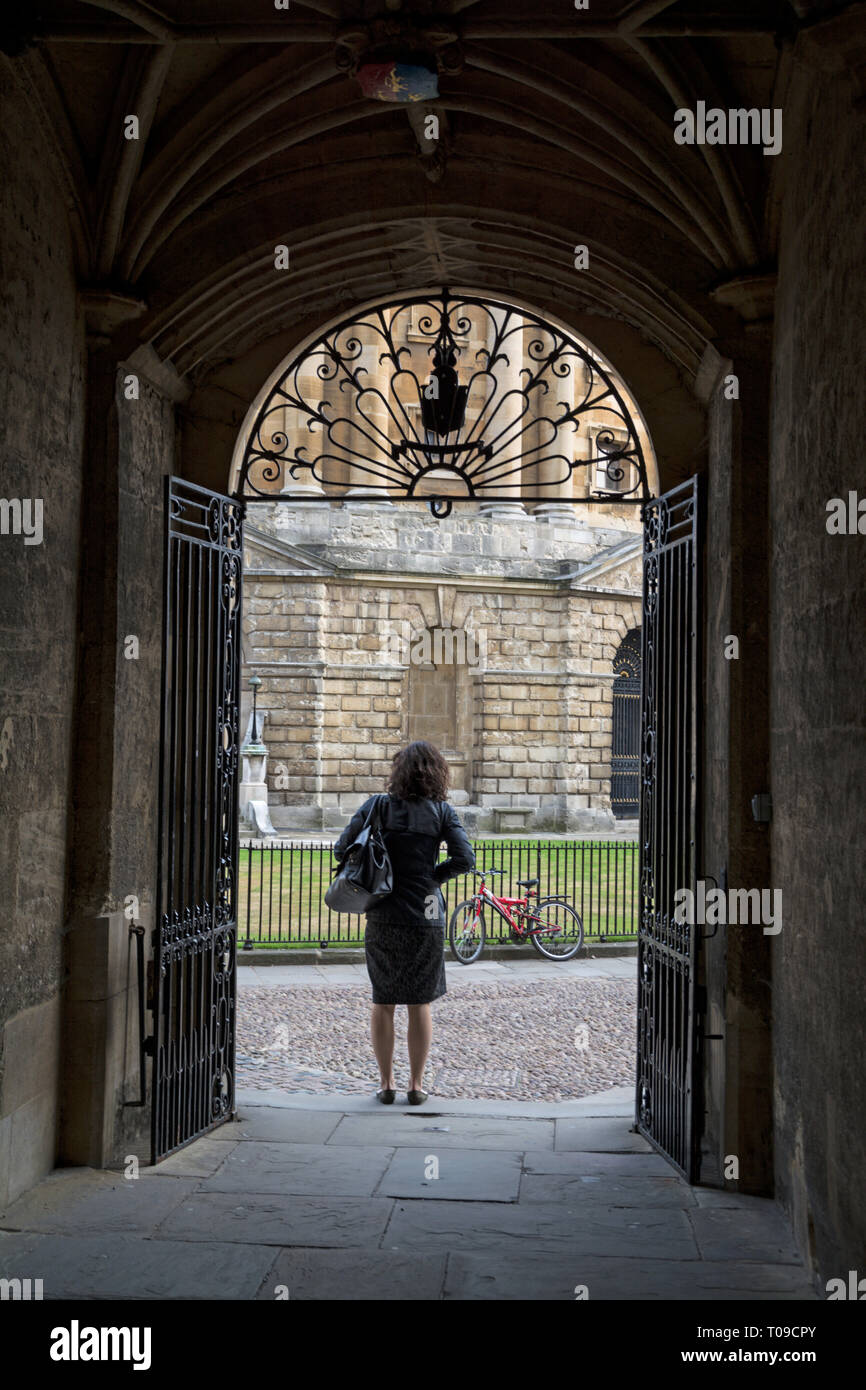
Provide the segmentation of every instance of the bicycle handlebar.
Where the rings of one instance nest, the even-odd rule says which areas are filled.
[[[481,876],[481,877],[495,874],[504,875],[506,871],[501,869],[489,868],[480,870],[476,869],[472,871],[475,876]]]

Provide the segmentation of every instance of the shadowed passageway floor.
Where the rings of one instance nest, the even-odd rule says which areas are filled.
[[[43,1279],[46,1299],[463,1299],[572,1300],[577,1286],[585,1286],[590,1299],[814,1299],[815,1295],[782,1214],[772,1201],[689,1187],[630,1127],[631,1087],[560,1105],[453,1100],[410,1109],[402,1096],[388,1109],[368,1098],[250,1093],[241,1096],[238,1118],[136,1179],[85,1169],[59,1170],[0,1215],[0,1277]]]

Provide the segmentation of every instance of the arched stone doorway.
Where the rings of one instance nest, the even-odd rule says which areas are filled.
[[[246,504],[389,507],[427,495],[432,516],[442,519],[463,502],[508,519],[533,507],[540,523],[601,501],[643,507],[647,516],[643,617],[653,627],[663,607],[667,625],[659,630],[642,712],[643,784],[640,1045],[636,1123],[690,1179],[696,1175],[692,1074],[696,1044],[694,998],[696,939],[687,932],[673,946],[659,929],[678,884],[694,879],[697,800],[693,694],[681,683],[675,700],[659,703],[657,691],[671,688],[672,672],[688,669],[696,680],[691,617],[695,584],[683,582],[682,555],[697,565],[696,492],[691,484],[651,503],[646,434],[610,367],[564,329],[512,304],[443,290],[367,309],[317,338],[268,382],[248,414],[235,457],[232,499],[173,488],[168,509],[167,611],[162,758],[163,833],[172,847],[197,723],[190,716],[208,682],[196,646],[202,586],[194,584],[194,563],[182,558],[192,541],[207,551],[218,578],[213,600],[207,602],[215,671],[223,676],[212,721],[214,796],[203,819],[215,829],[210,867],[195,883],[191,857],[187,882],[183,852],[178,877],[172,848],[161,864],[154,1077],[154,1159],[203,1132],[233,1109],[237,850],[239,552]],[[435,718],[441,740],[456,734],[457,702],[443,701],[435,662],[416,685],[414,720]],[[215,1009],[187,1010],[196,933],[206,935],[205,991],[215,992]],[[692,786],[671,815],[659,800],[671,758]],[[656,1058],[672,1049],[681,1060],[674,1072],[656,1067]],[[473,359],[462,373],[457,368],[471,348]],[[404,342],[394,327],[402,317]]]

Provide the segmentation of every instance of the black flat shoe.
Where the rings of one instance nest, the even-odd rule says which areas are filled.
[[[391,1089],[378,1090],[376,1094],[379,1101],[384,1104],[393,1104],[395,1099],[395,1091]]]
[[[407,1100],[410,1105],[422,1105],[428,1098],[428,1093],[420,1090],[412,1090],[407,1093]]]

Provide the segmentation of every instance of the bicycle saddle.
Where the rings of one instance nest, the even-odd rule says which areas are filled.
[[[536,878],[516,880],[517,886],[533,887],[539,883],[539,878]]]

